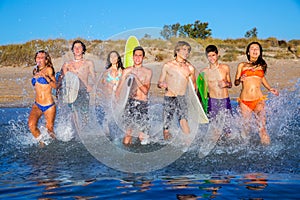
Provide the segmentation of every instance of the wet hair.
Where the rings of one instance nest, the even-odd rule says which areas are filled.
[[[177,53],[180,49],[180,48],[184,46],[188,46],[189,50],[189,53],[191,51],[191,47],[189,43],[184,41],[178,41],[175,47],[174,52],[174,57],[177,57]]]
[[[145,53],[144,49],[140,46],[136,46],[138,47],[135,47],[133,51],[133,56],[135,52],[135,51],[140,50],[143,52],[143,57],[145,57]]]
[[[206,48],[205,53],[206,51],[206,55],[211,52],[213,52],[217,54],[218,54],[218,50],[216,46],[214,45],[208,45]]]
[[[34,57],[34,61],[36,62],[36,58],[39,53],[41,53],[45,54],[45,63],[46,67],[51,67],[53,71],[53,76],[55,73],[55,72],[52,61],[50,55],[47,51],[43,50],[40,50],[36,52]],[[34,75],[40,71],[38,67],[35,67],[33,71],[33,75]]]
[[[267,70],[267,64],[263,58],[262,57],[263,50],[261,44],[258,42],[252,42],[249,44],[248,45],[246,49],[246,53],[248,61],[250,61],[250,55],[249,53],[251,45],[256,44],[259,46],[260,50],[260,54],[258,58],[253,64],[253,65],[257,65],[261,66],[265,74]]]
[[[117,69],[121,68],[123,71],[124,67],[121,59],[121,57],[117,51],[112,51],[108,54],[107,58],[106,67],[106,69],[109,69],[112,65],[112,63],[110,61],[110,56],[112,53],[116,53],[118,58],[117,63]]]
[[[83,49],[83,53],[81,54],[85,54],[86,50],[86,45],[80,40],[75,40],[73,43],[71,49],[73,53],[74,46],[76,43],[80,43],[81,44]]]

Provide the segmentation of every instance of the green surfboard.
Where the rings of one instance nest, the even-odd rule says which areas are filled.
[[[200,97],[203,108],[205,112],[206,113],[207,113],[208,107],[208,87],[204,77],[204,72],[202,72],[202,74],[201,72],[197,78],[196,83],[198,88],[199,94],[200,92]]]
[[[127,39],[125,47],[124,62],[124,67],[126,68],[130,66],[133,66],[133,49],[138,46],[140,46],[138,39],[134,36],[131,36]]]

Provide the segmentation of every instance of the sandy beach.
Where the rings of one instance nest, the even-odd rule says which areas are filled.
[[[31,105],[34,100],[34,91],[31,85],[32,72],[33,66],[21,67],[0,67],[0,107],[26,107]],[[287,89],[292,90],[300,76],[300,61],[296,59],[272,59],[265,59],[268,64],[268,70],[266,76],[267,79],[272,86],[280,90]],[[161,68],[164,62],[153,62],[146,59],[144,61],[144,65],[152,69],[153,71],[152,85],[155,86],[159,77]],[[99,76],[104,69],[105,61],[99,60],[96,56],[87,54],[85,57],[94,61],[97,76]],[[72,59],[72,54],[69,52],[63,57],[57,59],[53,59],[53,63],[56,71],[59,71],[65,61]],[[231,72],[231,79],[234,80],[237,66],[239,62],[246,60],[243,56],[236,61],[232,62],[223,62],[230,66]],[[234,87],[228,91],[230,91],[230,97],[234,99],[239,95],[241,85],[238,87]],[[195,66],[197,71],[209,64],[202,61],[192,61],[192,64]],[[152,88],[153,91],[158,91],[157,88]]]

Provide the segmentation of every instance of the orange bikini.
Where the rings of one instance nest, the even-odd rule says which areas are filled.
[[[265,96],[263,96],[258,99],[250,101],[243,100],[239,98],[238,97],[237,101],[242,103],[244,104],[253,111],[257,106],[259,102],[260,102],[267,99],[267,97]],[[251,69],[247,69],[243,71],[242,70],[241,76],[245,75],[246,77],[253,76],[257,76],[261,78],[265,77],[264,76],[264,71],[262,70],[255,70]]]
[[[244,104],[253,111],[257,106],[258,103],[264,100],[267,100],[267,97],[265,96],[263,96],[258,99],[250,101],[243,100],[239,98],[238,97],[237,101],[242,103]]]
[[[264,71],[262,70],[257,70],[247,69],[243,71],[242,70],[241,76],[245,75],[246,77],[253,76],[257,76],[261,78],[265,77],[264,76]]]

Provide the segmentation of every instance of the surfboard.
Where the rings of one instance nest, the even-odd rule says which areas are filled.
[[[134,79],[134,76],[130,75],[126,78],[125,82],[122,87],[121,90],[120,94],[118,99],[115,99],[115,112],[118,112],[116,113],[121,114],[124,110],[129,97],[129,96]]]
[[[133,66],[133,50],[135,47],[140,46],[138,39],[135,36],[131,36],[127,39],[125,47],[124,60],[124,67],[126,68],[130,66]]]
[[[73,103],[77,98],[79,88],[80,84],[79,78],[75,74],[71,72],[67,72],[64,76],[62,84],[62,98],[64,103]]]
[[[204,76],[204,72],[202,72],[202,74],[201,72],[197,78],[196,82],[198,89],[200,95],[201,103],[203,107],[204,112],[207,114],[208,104],[208,89]]]
[[[202,124],[207,123],[209,122],[208,118],[200,102],[195,90],[193,82],[190,77],[189,80],[187,91],[188,101],[189,110],[190,110],[197,113],[195,117],[196,117],[197,121]]]

